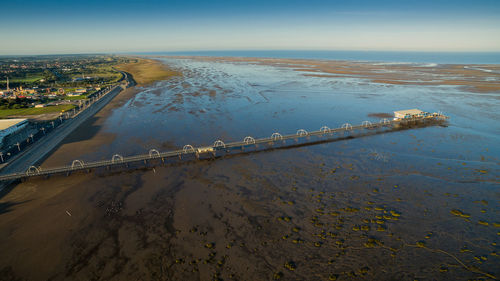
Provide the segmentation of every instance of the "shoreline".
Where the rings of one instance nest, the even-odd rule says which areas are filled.
[[[500,65],[500,51],[473,52],[455,51],[422,51],[364,50],[207,50],[205,51],[174,51],[134,53],[130,53],[130,55],[145,56],[173,56],[220,57],[276,59],[327,60],[378,63],[405,64],[411,63],[418,64],[477,64],[475,65],[491,64]]]
[[[307,59],[262,58],[240,57],[170,56],[151,56],[157,58],[191,59],[202,61],[214,62],[253,63],[259,65],[266,65],[291,68],[295,71],[302,72],[304,76],[331,78],[352,78],[365,79],[372,83],[383,85],[450,86],[455,86],[466,91],[477,93],[491,93],[500,92],[500,65],[490,64],[438,64],[434,65],[414,63],[403,63],[399,64],[387,63],[366,62],[342,60]],[[468,67],[472,65],[480,67]]]
[[[11,160],[4,166],[1,169],[2,174],[6,174],[18,172],[22,172],[21,167],[31,167],[43,161],[70,135],[83,123],[92,117],[104,107],[123,90],[122,85],[117,85],[91,107],[58,128],[53,132],[44,137],[38,141]],[[5,182],[0,185],[0,191],[12,184],[11,182]]]
[[[79,128],[66,137],[52,153],[41,164],[45,166],[54,166],[65,165],[74,159],[78,159],[87,152],[98,146],[111,143],[115,138],[114,134],[102,132],[103,126],[114,110],[122,106],[140,92],[140,87],[146,87],[160,81],[162,81],[178,75],[178,73],[169,69],[168,66],[157,60],[149,59],[141,59],[140,63],[136,63],[131,63],[132,67],[125,65],[114,67],[119,70],[128,69],[128,73],[136,83],[133,87],[127,88],[115,97],[105,106],[91,118],[82,123]],[[165,70],[159,76],[153,73],[160,69]],[[142,63],[145,67],[137,67]]]
[[[165,80],[177,76],[182,76],[181,73],[171,69],[165,64],[160,61],[152,59],[144,58],[133,57],[129,57],[129,58],[138,60],[136,62],[132,62],[115,66],[116,69],[127,72],[131,75],[136,82],[138,86],[147,86],[159,81]]]

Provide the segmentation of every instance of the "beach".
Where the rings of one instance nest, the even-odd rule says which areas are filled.
[[[498,188],[500,180],[497,128],[500,78],[498,65],[451,65],[387,64],[345,61],[208,57],[162,57],[116,68],[131,73],[139,85],[124,91],[74,132],[41,164],[42,168],[65,165],[76,159],[87,161],[109,159],[115,154],[128,155],[144,153],[153,148],[163,151],[178,149],[184,145],[205,146],[218,139],[229,141],[252,137],[270,136],[273,132],[292,133],[299,129],[319,129],[322,125],[337,126],[347,122],[358,124],[365,120],[373,122],[392,116],[392,111],[416,107],[431,111],[443,110],[451,115],[450,124],[311,146],[246,154],[219,159],[209,159],[131,169],[105,169],[48,178],[34,178],[18,184],[0,198],[0,280],[130,279],[155,280],[353,280],[386,280],[498,278],[499,206]]]
[[[176,58],[195,58],[198,60],[241,63],[252,63],[292,68],[296,71],[304,72],[304,75],[316,77],[345,78],[358,78],[381,84],[398,85],[422,85],[426,86],[447,85],[463,87],[470,91],[482,93],[495,92],[500,91],[500,81],[497,79],[500,74],[500,66],[497,64],[488,65],[480,64],[475,65],[457,64],[413,63],[397,63],[338,61],[324,60],[289,59],[253,58],[227,57],[199,57],[179,56]]]
[[[139,86],[145,86],[152,83],[170,78],[170,77],[182,75],[180,73],[168,68],[164,65],[155,60],[140,58],[136,58],[136,61],[134,61],[124,64],[117,65],[115,68],[132,74],[132,75]]]

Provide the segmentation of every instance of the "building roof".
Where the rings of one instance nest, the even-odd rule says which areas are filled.
[[[395,111],[394,114],[397,115],[403,115],[403,116],[408,114],[411,115],[415,115],[424,113],[424,112],[418,109],[407,109],[409,110],[405,110]]]
[[[0,122],[0,130],[4,130],[10,127],[20,123],[28,119],[1,119]]]

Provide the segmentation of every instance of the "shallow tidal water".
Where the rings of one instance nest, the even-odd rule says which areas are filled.
[[[73,214],[68,233],[59,238],[60,261],[39,275],[58,280],[68,278],[91,279],[218,280],[456,280],[500,278],[500,165],[500,93],[479,94],[448,86],[385,85],[354,78],[333,78],[305,76],[291,68],[248,63],[214,62],[169,58],[162,60],[171,67],[181,71],[183,76],[145,88],[122,106],[114,110],[103,126],[103,132],[114,136],[112,141],[99,145],[80,157],[85,161],[108,159],[117,153],[123,156],[144,153],[153,148],[162,151],[177,149],[185,145],[206,146],[219,139],[227,142],[241,140],[246,136],[265,137],[273,133],[294,134],[298,129],[317,130],[324,125],[334,128],[346,123],[359,124],[364,120],[379,122],[370,113],[391,113],[396,110],[416,108],[431,112],[442,111],[451,117],[446,126],[431,126],[295,148],[266,151],[130,171],[99,172],[89,175],[73,175],[72,191],[65,191],[52,201],[66,199],[70,207],[78,206],[82,214]],[[48,180],[31,180],[15,188],[68,187],[67,179],[56,177]],[[3,272],[20,277],[20,253]],[[9,259],[1,259],[6,267]]]

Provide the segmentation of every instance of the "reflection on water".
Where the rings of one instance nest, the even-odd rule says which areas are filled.
[[[373,114],[403,109],[416,108],[432,112],[441,110],[451,117],[449,126],[422,128],[292,149],[272,151],[171,166],[92,177],[74,185],[84,191],[92,213],[68,239],[73,246],[68,264],[51,275],[55,278],[101,276],[120,279],[127,278],[190,280],[194,279],[255,280],[283,279],[288,280],[348,280],[357,278],[368,280],[458,279],[499,277],[499,166],[500,100],[498,94],[468,93],[453,87],[432,87],[373,84],[363,79],[307,77],[291,69],[245,63],[222,63],[175,59],[164,59],[169,65],[182,70],[185,76],[146,88],[127,103],[114,111],[105,126],[105,131],[116,135],[114,141],[85,156],[90,160],[110,157],[116,153],[127,155],[147,152],[151,147],[162,151],[180,148],[186,144],[207,145],[218,139],[226,141],[242,140],[245,136],[262,137],[277,132],[284,134],[293,133],[298,129],[317,130],[322,126],[337,127],[346,122],[358,124],[365,120],[377,122]],[[47,181],[57,186],[61,178]]]
[[[480,161],[482,156],[489,158],[489,162],[496,162],[494,155],[500,155],[500,148],[497,144],[500,129],[499,94],[475,94],[464,92],[450,86],[430,87],[395,85],[387,86],[353,78],[331,78],[307,77],[290,69],[242,63],[218,63],[184,60],[166,59],[167,63],[182,70],[185,75],[177,80],[159,83],[154,87],[146,89],[115,112],[108,122],[109,131],[119,136],[112,147],[125,154],[146,150],[151,145],[167,141],[171,146],[180,147],[188,143],[195,145],[209,144],[219,138],[226,141],[240,140],[248,135],[258,137],[267,136],[276,131],[283,133],[294,133],[297,129],[316,130],[322,126],[337,127],[346,122],[358,124],[365,120],[377,122],[378,118],[368,117],[369,112],[391,112],[398,109],[417,108],[432,112],[442,110],[452,118],[451,126],[445,129],[435,128],[397,135],[397,142],[390,146],[390,152],[420,157],[449,158],[470,161]],[[382,137],[369,140],[372,147],[388,148],[388,140]],[[407,144],[418,144],[418,153]]]
[[[174,276],[191,277],[213,271],[216,277],[253,277],[267,279],[271,277],[325,279],[362,277],[366,279],[390,277],[453,279],[459,276],[483,277],[490,273],[499,274],[497,250],[498,233],[499,141],[500,100],[498,94],[472,94],[450,87],[386,86],[359,79],[307,77],[290,69],[243,63],[221,63],[166,59],[166,63],[183,71],[184,77],[147,88],[108,119],[108,131],[119,135],[112,147],[125,154],[143,152],[151,147],[178,148],[186,144],[207,145],[218,139],[226,141],[242,140],[245,136],[263,137],[275,132],[292,133],[298,129],[315,130],[324,125],[337,127],[346,122],[358,124],[365,120],[376,121],[369,113],[418,108],[432,112],[442,110],[451,116],[450,126],[425,128],[296,149],[233,158],[214,163],[201,164],[200,170],[192,176],[190,167],[180,177],[194,182],[181,184],[186,189],[177,191],[173,227],[179,232],[174,243],[176,264],[172,266]],[[186,210],[182,204],[200,206],[197,210]],[[456,209],[470,215],[457,217]]]

